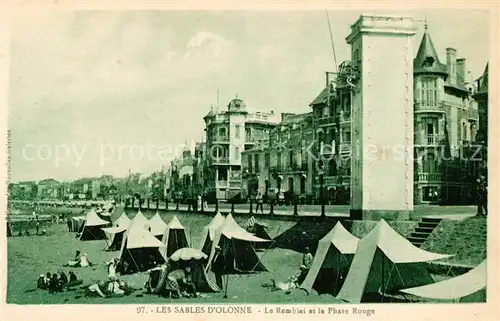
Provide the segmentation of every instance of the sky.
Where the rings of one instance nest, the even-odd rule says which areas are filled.
[[[168,167],[169,161],[182,151],[184,144],[202,140],[204,133],[203,118],[213,105],[223,110],[236,95],[244,100],[249,111],[310,112],[309,104],[325,86],[325,71],[334,71],[335,67],[325,11],[52,11],[48,12],[18,14],[13,21],[10,57],[9,118],[12,181],[39,180],[46,178],[69,180],[106,174],[124,176],[130,171],[145,173]],[[441,62],[445,62],[445,47],[457,48],[458,56],[467,58],[467,67],[475,78],[481,75],[489,56],[489,13],[480,11],[449,10],[445,11],[415,11],[382,13],[411,15],[416,20],[417,32],[413,39],[415,54],[422,36],[425,18]],[[329,11],[337,63],[350,59],[350,51],[345,39],[361,11]]]

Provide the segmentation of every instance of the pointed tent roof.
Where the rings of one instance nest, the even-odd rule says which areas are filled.
[[[224,223],[220,226],[217,232],[225,236],[229,239],[235,239],[252,242],[267,242],[271,240],[262,239],[254,236],[238,225],[231,214],[228,214],[225,219]]]
[[[438,74],[447,77],[448,73],[447,66],[441,63],[438,56],[432,40],[426,26],[417,54],[414,60],[414,74]]]
[[[126,212],[123,212],[118,219],[116,219],[113,225],[118,226],[128,227],[128,224],[129,226],[131,220],[130,219],[125,213]]]
[[[428,252],[417,247],[412,244],[400,234],[395,231],[382,219],[378,223],[375,228],[359,241],[350,269],[337,297],[339,299],[350,302],[361,302],[363,294],[366,288],[373,292],[377,283],[373,277],[373,271],[382,275],[389,271],[382,266],[385,259],[395,265],[399,263],[398,274],[402,282],[408,282],[414,286],[428,284],[432,282],[432,278],[426,271],[422,263],[452,256]],[[382,261],[376,259],[378,250],[380,250],[382,257]],[[389,286],[395,287],[398,284],[391,284],[387,283],[384,287]]]
[[[356,236],[353,235],[348,231],[345,228],[340,222],[337,222],[333,229],[324,237],[319,241],[320,244],[325,243],[330,243],[338,249],[341,254],[355,254],[359,240]]]
[[[340,277],[340,271],[349,268],[358,245],[359,239],[346,230],[340,222],[337,222],[333,229],[318,242],[318,246],[310,269],[300,287],[308,292],[315,287],[315,284],[320,270],[324,268],[324,264],[335,271],[337,278]],[[337,251],[331,251],[332,245]],[[323,282],[328,282],[327,280],[323,280]]]
[[[168,228],[171,229],[184,229],[184,227],[178,219],[177,216],[174,216],[167,225]]]
[[[385,220],[381,219],[375,228],[371,231],[363,238],[361,239],[359,245],[368,243],[376,246],[394,263],[403,263],[426,262],[446,258],[452,256],[447,254],[439,254],[426,251],[415,246],[409,241],[393,229]]]
[[[486,288],[487,284],[487,270],[486,259],[483,262],[468,272],[459,276],[439,282],[423,286],[401,290],[401,292],[427,298],[448,300],[462,298],[468,296]]]
[[[109,223],[108,222],[100,218],[96,212],[94,211],[96,210],[91,209],[86,216],[85,221],[85,226],[95,226],[106,225]]]
[[[143,227],[146,226],[150,227],[149,226],[149,221],[139,209],[138,211],[134,217],[130,222],[131,225],[139,225]]]
[[[151,227],[151,233],[154,235],[163,235],[164,232],[167,225],[161,217],[159,213],[160,212],[156,212],[154,216],[149,220],[149,224]]]
[[[165,245],[159,240],[150,232],[142,227],[141,225],[137,224],[132,224],[126,233],[126,248],[129,249],[139,248],[156,247],[165,247]]]

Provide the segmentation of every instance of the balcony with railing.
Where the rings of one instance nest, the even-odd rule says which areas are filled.
[[[228,181],[218,180],[220,181],[216,181],[216,188],[227,188],[229,187],[229,183]]]
[[[445,113],[446,109],[444,108],[446,107],[444,102],[443,101],[435,100],[416,100],[414,104],[414,111],[418,113]]]
[[[298,164],[296,163],[291,163],[287,168],[287,172],[290,173],[303,173],[308,171],[308,167],[307,163],[302,163]]]
[[[214,165],[228,165],[230,162],[229,157],[214,157],[213,159],[212,157],[211,164]]]
[[[416,181],[419,182],[441,182],[442,180],[442,174],[440,173],[417,173],[416,176]]]
[[[338,119],[336,116],[329,116],[325,117],[322,117],[317,119],[317,125],[321,127],[324,126],[328,126],[335,125]]]
[[[270,123],[277,124],[281,121],[280,116],[280,115],[272,113],[268,113],[257,112],[253,113],[247,113],[245,121],[247,122],[266,123]]]
[[[320,149],[320,153],[323,155],[330,155],[335,154],[335,146],[332,144],[321,144]]]
[[[444,139],[444,136],[437,134],[427,134],[425,135],[421,135],[416,137],[415,141],[415,145],[418,146],[437,146],[441,144],[442,144],[442,140]]]

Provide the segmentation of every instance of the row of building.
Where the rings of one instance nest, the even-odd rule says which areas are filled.
[[[8,186],[9,199],[14,200],[103,200],[122,199],[139,195],[144,198],[159,199],[164,199],[168,188],[168,173],[163,170],[146,175],[135,173],[131,173],[126,177],[114,177],[111,175],[103,175],[99,177],[83,178],[72,181],[59,181],[50,178],[38,181],[26,181],[14,183],[10,183]]]
[[[173,193],[187,197],[200,194],[219,199],[246,198],[259,192],[266,197],[294,197],[303,202],[312,203],[319,201],[322,190],[324,199],[333,204],[347,204],[350,200],[351,149],[358,147],[351,140],[351,123],[353,86],[351,82],[363,67],[358,50],[352,48],[351,59],[342,63],[337,73],[326,72],[325,86],[311,103],[308,110],[301,114],[265,112],[250,112],[242,99],[236,98],[230,101],[226,110],[212,110],[204,117],[205,127],[205,142],[197,144],[194,150],[186,149],[181,157],[171,162],[170,187]],[[472,81],[464,58],[458,58],[457,49],[446,48],[446,62],[441,63],[426,25],[424,34],[414,61],[414,151],[414,203],[446,203],[451,204],[474,203],[476,181],[481,172],[486,172],[488,117],[488,65],[478,80]],[[389,172],[386,181],[379,184],[390,184],[391,177]]]

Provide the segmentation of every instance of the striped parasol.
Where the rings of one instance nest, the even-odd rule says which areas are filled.
[[[246,224],[247,228],[249,227],[253,227],[256,223],[256,221],[254,217],[253,216],[249,218]]]

